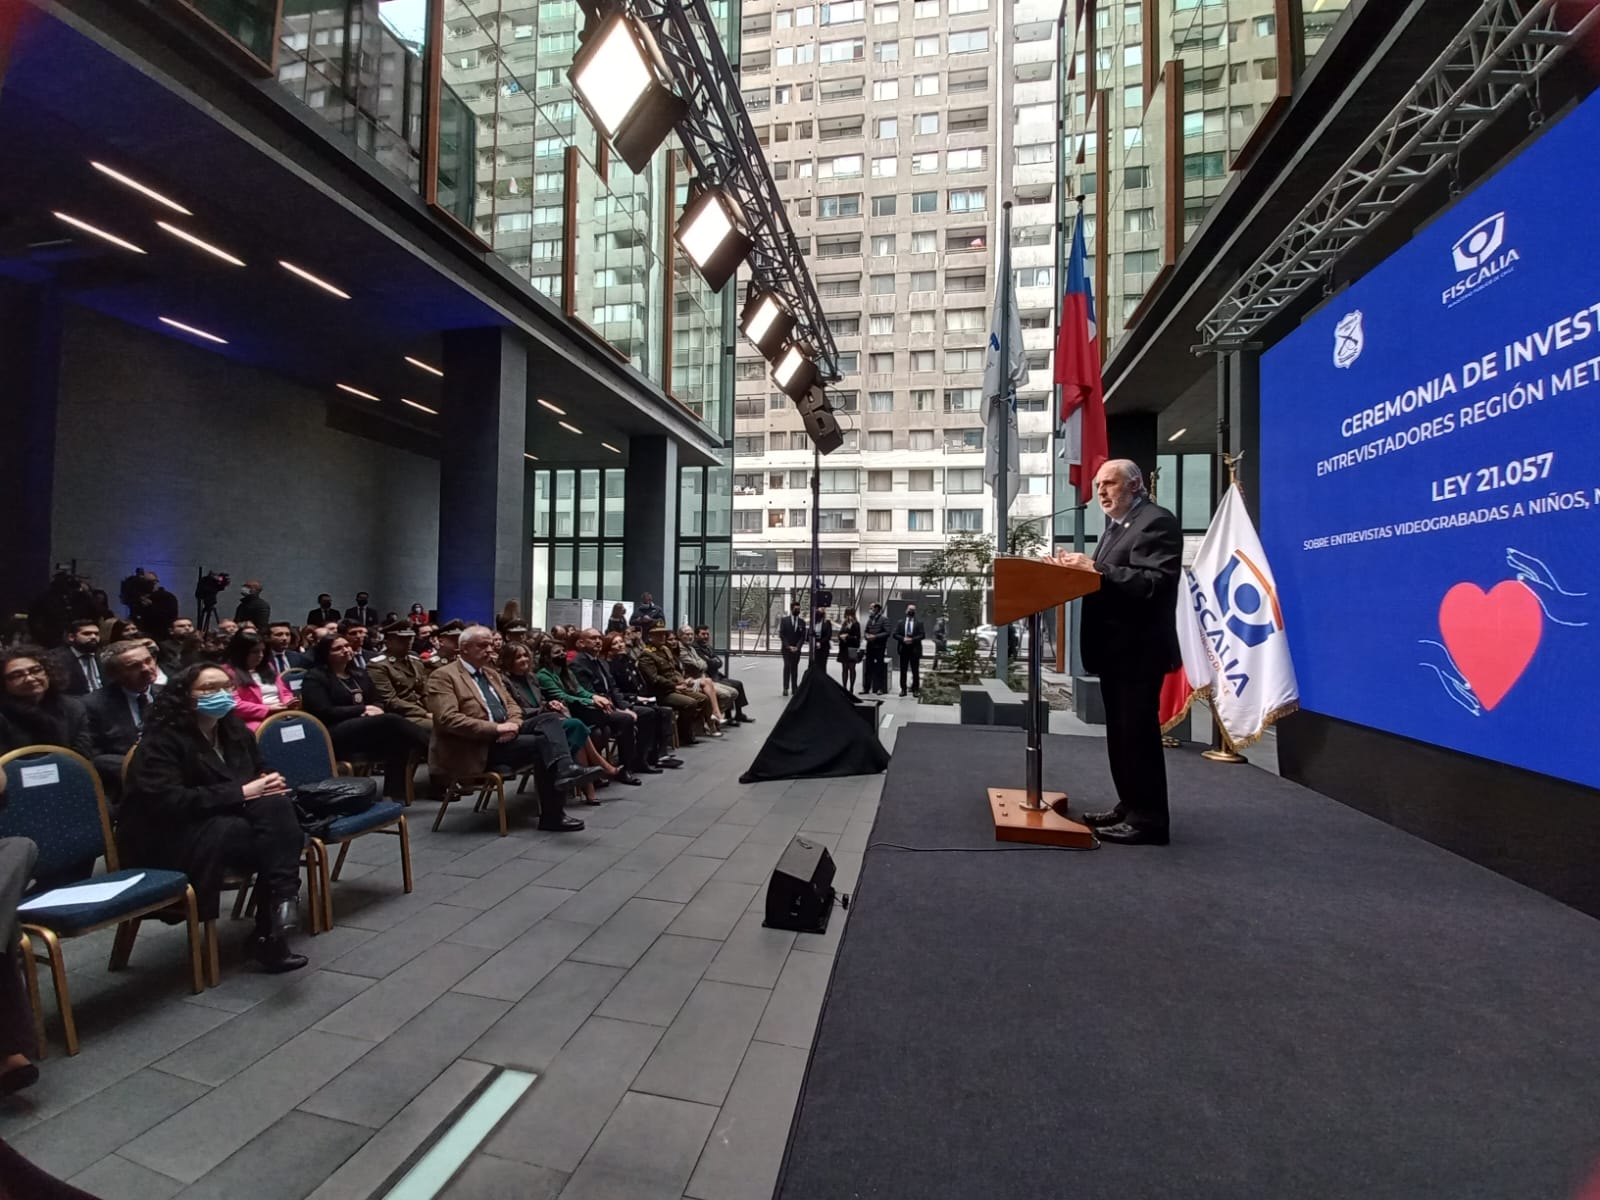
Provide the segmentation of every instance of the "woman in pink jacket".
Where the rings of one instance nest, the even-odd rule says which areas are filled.
[[[229,642],[226,652],[226,663],[235,681],[236,713],[253,733],[270,714],[299,707],[299,701],[284,679],[276,675],[265,654],[266,644],[260,634],[242,629]]]

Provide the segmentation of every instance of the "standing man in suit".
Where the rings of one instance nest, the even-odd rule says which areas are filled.
[[[377,628],[380,624],[378,612],[369,605],[369,592],[361,591],[356,594],[356,603],[345,612],[345,618],[368,629]]]
[[[781,619],[779,631],[780,650],[783,662],[782,686],[784,696],[789,695],[791,688],[797,688],[800,663],[807,637],[806,625],[801,615],[801,604],[796,600],[791,606],[790,614]]]
[[[1106,713],[1108,757],[1118,800],[1114,809],[1082,816],[1103,840],[1133,844],[1167,845],[1169,834],[1167,785],[1159,718],[1160,692],[1164,676],[1181,662],[1175,617],[1183,544],[1178,518],[1149,499],[1139,467],[1129,460],[1110,460],[1101,467],[1093,483],[1107,526],[1093,557],[1071,552],[1058,552],[1057,561],[1072,567],[1098,571],[1102,587],[1083,598],[1080,643],[1085,670],[1099,676]]]
[[[128,750],[136,744],[142,733],[145,717],[159,690],[157,661],[143,641],[124,640],[110,645],[101,658],[107,682],[83,700],[93,752],[93,763],[110,797],[120,799],[122,761]]]
[[[881,603],[874,602],[864,627],[865,651],[864,692],[868,694],[886,695],[888,681],[886,657],[887,646],[890,636],[889,622],[883,612]]]
[[[340,618],[340,613],[332,604],[332,596],[326,593],[318,595],[318,606],[309,610],[304,624],[318,627],[337,622]]]
[[[907,696],[907,674],[909,669],[911,694],[920,693],[920,663],[922,655],[922,644],[926,636],[924,624],[917,619],[915,605],[907,606],[905,617],[894,629],[893,638],[898,644],[897,648],[900,666],[900,696]]]
[[[65,680],[64,694],[84,697],[99,689],[103,682],[97,657],[100,639],[99,623],[92,619],[80,618],[68,622],[63,645],[50,653]]]

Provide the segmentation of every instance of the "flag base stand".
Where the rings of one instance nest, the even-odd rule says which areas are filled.
[[[1231,750],[1219,748],[1213,748],[1202,752],[1202,757],[1213,762],[1232,764],[1248,764],[1249,760],[1246,756]]]
[[[1181,740],[1175,737],[1168,735],[1164,735],[1162,739],[1162,744],[1164,748],[1171,749],[1181,748],[1182,744]]]
[[[1028,808],[1028,792],[1020,788],[988,788],[996,840],[1082,849],[1093,849],[1098,843],[1091,829],[1063,815],[1067,808],[1067,795],[1061,792],[1041,792],[1040,797],[1043,806],[1038,809]]]

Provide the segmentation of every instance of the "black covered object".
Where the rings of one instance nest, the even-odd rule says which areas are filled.
[[[799,778],[829,777],[880,773],[887,768],[890,757],[873,730],[867,728],[854,711],[854,698],[822,669],[807,670],[788,705],[750,767],[740,778],[740,783]]]
[[[820,844],[796,835],[773,870],[766,898],[764,926],[771,928],[824,934],[835,896],[832,884],[836,869],[828,850]]]

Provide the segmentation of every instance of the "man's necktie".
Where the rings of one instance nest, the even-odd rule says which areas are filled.
[[[492,685],[481,672],[473,672],[474,679],[484,699],[491,718],[496,724],[506,722],[508,714],[505,707]]]
[[[138,715],[138,725],[142,729],[151,701],[149,692],[145,691],[140,693],[136,698],[136,704]]]
[[[97,690],[101,685],[101,681],[96,660],[93,655],[80,655],[80,662],[89,691]]]
[[[1107,527],[1102,535],[1093,560],[1098,562],[1103,559],[1108,548],[1115,541],[1122,531],[1123,527],[1120,523],[1108,521]]]

